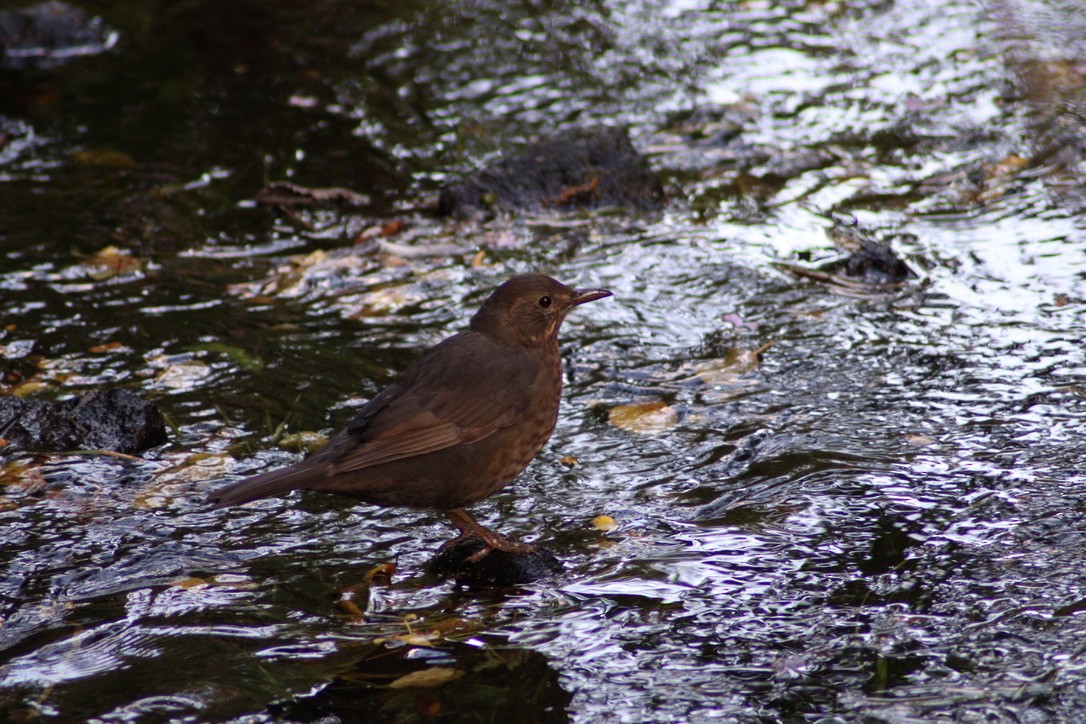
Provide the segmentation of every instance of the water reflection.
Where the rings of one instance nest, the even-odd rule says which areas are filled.
[[[117,51],[67,71],[24,76],[0,104],[0,224],[4,390],[52,397],[107,383],[128,385],[157,400],[177,425],[172,443],[138,463],[94,456],[4,457],[0,486],[0,708],[19,716],[147,718],[486,717],[696,720],[707,718],[1069,718],[1082,709],[1082,420],[1086,417],[1082,229],[1064,174],[1077,170],[1072,116],[1061,110],[1082,91],[1072,64],[1077,48],[1035,28],[1011,43],[973,3],[808,3],[678,7],[649,2],[559,9],[479,3],[437,11],[422,4],[304,14],[276,4],[236,9],[131,7],[105,19],[123,34]],[[514,488],[477,507],[481,521],[555,549],[568,565],[559,578],[508,594],[463,592],[422,572],[449,531],[439,516],[298,495],[209,514],[199,502],[214,480],[290,463],[297,454],[275,448],[278,432],[336,428],[423,349],[461,326],[486,289],[510,274],[542,267],[568,280],[613,288],[617,303],[569,321],[564,331],[567,391],[555,439]],[[673,189],[662,217],[603,216],[451,225],[402,206],[516,141],[572,123],[627,123]],[[779,261],[814,266],[834,255],[829,238],[844,225],[891,244],[921,275],[896,293],[851,298],[780,270]],[[375,197],[373,208],[303,210],[309,231],[253,201],[268,179],[353,188]],[[442,246],[442,255],[402,256],[350,242],[396,217],[407,225],[401,247]],[[613,408],[658,403],[674,413],[662,430],[614,425]],[[366,582],[366,571],[393,561],[398,571],[387,584]],[[741,369],[729,355],[770,346]],[[103,277],[98,259],[133,261]],[[606,533],[591,525],[602,514],[618,523]],[[354,612],[343,606],[345,590],[359,591]]]

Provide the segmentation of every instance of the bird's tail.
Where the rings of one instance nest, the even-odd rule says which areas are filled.
[[[307,488],[323,477],[323,470],[308,466],[294,466],[283,469],[268,472],[244,479],[225,486],[210,494],[205,501],[215,509],[244,503],[257,499],[279,495],[298,489]]]

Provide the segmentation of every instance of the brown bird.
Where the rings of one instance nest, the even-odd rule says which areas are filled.
[[[210,495],[209,501],[219,508],[301,489],[344,494],[378,505],[443,510],[464,538],[477,535],[485,546],[470,558],[477,561],[494,549],[517,553],[531,552],[533,547],[503,539],[474,520],[463,508],[492,494],[513,481],[543,447],[556,425],[562,382],[562,367],[556,337],[566,314],[577,305],[613,295],[605,289],[573,289],[539,273],[512,277],[496,289],[472,318],[468,330],[448,338],[425,352],[398,380],[367,403],[321,450],[295,465],[235,482]]]

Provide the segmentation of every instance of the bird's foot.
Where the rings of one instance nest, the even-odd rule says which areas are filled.
[[[465,562],[476,563],[484,558],[491,552],[496,550],[517,555],[527,555],[536,551],[537,547],[505,538],[479,524],[472,516],[462,509],[454,509],[445,513],[462,534],[456,538],[442,545],[443,551],[468,538],[478,538],[484,546],[467,558]]]
[[[483,539],[484,547],[475,552],[465,560],[471,564],[478,562],[495,550],[509,553],[517,555],[526,555],[536,552],[535,546],[507,539],[493,534],[491,540]]]

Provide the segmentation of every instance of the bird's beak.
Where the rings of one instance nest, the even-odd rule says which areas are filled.
[[[612,296],[614,295],[611,291],[600,289],[574,289],[575,295],[570,304],[570,307]]]

